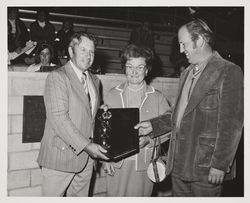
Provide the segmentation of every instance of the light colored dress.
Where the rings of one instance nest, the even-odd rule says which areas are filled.
[[[134,197],[144,197],[151,196],[153,188],[153,182],[151,182],[147,176],[147,169],[152,153],[153,144],[153,140],[151,140],[149,145],[142,149],[141,148],[139,153],[116,163],[112,163],[115,168],[115,172],[114,176],[106,175],[107,185],[107,196]],[[111,89],[108,94],[104,102],[112,108],[129,108],[136,107],[140,109],[140,121],[147,120],[151,118],[155,117],[166,112],[170,110],[170,106],[163,94],[151,86],[144,84],[142,88],[141,88],[136,92],[128,88],[128,83],[123,83]],[[162,137],[162,142],[168,140],[168,135]]]

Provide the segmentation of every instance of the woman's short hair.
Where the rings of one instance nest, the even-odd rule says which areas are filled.
[[[122,67],[124,68],[126,63],[129,58],[137,58],[142,57],[146,59],[146,67],[148,71],[148,72],[152,70],[152,66],[154,55],[153,51],[149,48],[148,47],[140,46],[133,44],[129,44],[122,50],[121,59]]]
[[[97,45],[97,40],[95,36],[94,34],[93,36],[93,34],[81,31],[77,31],[79,32],[74,32],[74,34],[72,34],[69,40],[68,48],[69,47],[74,47],[75,45],[80,43],[82,39],[81,38],[81,37],[85,37],[92,41],[93,41],[95,49]]]
[[[214,46],[215,41],[214,37],[214,33],[213,32],[209,27],[206,22],[201,19],[196,19],[184,25],[187,29],[190,34],[193,41],[196,41],[200,35],[201,36],[202,36],[205,41],[213,48]]]
[[[52,46],[48,44],[44,43],[40,44],[39,44],[36,50],[35,55],[35,63],[37,64],[41,62],[40,59],[40,54],[43,50],[47,48],[49,50],[50,54],[50,62],[52,61],[54,56],[54,52]]]

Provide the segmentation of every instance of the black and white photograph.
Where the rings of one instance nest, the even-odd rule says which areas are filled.
[[[248,63],[246,39],[248,31],[246,14],[249,6],[243,1],[229,3],[215,2],[206,4],[171,2],[150,3],[146,1],[113,3],[70,1],[58,3],[51,2],[38,4],[31,1],[16,1],[12,0],[1,7],[1,19],[3,30],[1,36],[4,46],[1,47],[2,58],[1,83],[1,156],[3,161],[0,168],[2,181],[0,198],[7,202],[12,197],[88,197],[92,200],[108,201],[110,197],[120,197],[123,202],[125,197],[141,197],[146,201],[155,200],[165,201],[178,199],[185,201],[185,197],[208,198],[234,198],[238,201],[247,201],[249,186],[247,182],[248,148],[248,140],[245,131],[247,113],[245,67]]]

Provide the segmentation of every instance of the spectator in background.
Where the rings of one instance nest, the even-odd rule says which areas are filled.
[[[48,21],[48,13],[44,10],[39,10],[37,13],[37,20],[30,25],[30,36],[32,41],[36,41],[38,44],[41,43],[46,43],[51,44],[53,45],[55,38],[55,29],[53,25]]]
[[[19,19],[18,14],[18,9],[13,7],[9,7],[8,10],[8,51],[11,52],[16,52],[17,54],[21,52],[22,48],[25,47],[27,41],[29,41],[29,34],[25,25],[22,20]],[[23,60],[23,59],[19,57],[18,60],[19,61],[11,61],[14,62],[22,62]]]
[[[46,44],[40,44],[37,49],[35,55],[35,63],[30,65],[27,69],[26,71],[29,72],[38,72],[42,66],[50,66],[52,67],[57,65],[51,62],[53,59],[54,54],[53,53],[53,49],[50,45]]]
[[[151,28],[151,24],[148,22],[144,22],[138,27],[137,27],[131,32],[130,37],[129,44],[134,44],[139,46],[143,46],[151,48],[153,51],[154,49],[154,37],[153,32]]]
[[[65,20],[67,21],[64,21],[62,27],[58,32],[56,38],[56,45],[57,55],[60,56],[68,56],[68,51],[67,51],[69,40],[72,35],[74,32],[73,22],[69,20]]]

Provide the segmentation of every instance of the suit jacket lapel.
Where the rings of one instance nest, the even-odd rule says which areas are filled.
[[[69,62],[65,65],[65,71],[70,81],[72,87],[80,98],[81,98],[83,102],[86,107],[87,111],[90,116],[92,115],[90,109],[88,96],[86,94],[82,83],[81,83]]]
[[[216,59],[214,56],[208,63],[207,65],[201,74],[192,92],[190,99],[188,103],[183,117],[184,117],[192,111],[200,102],[205,96],[207,92],[211,87],[217,79],[221,73],[219,66],[216,61]]]

